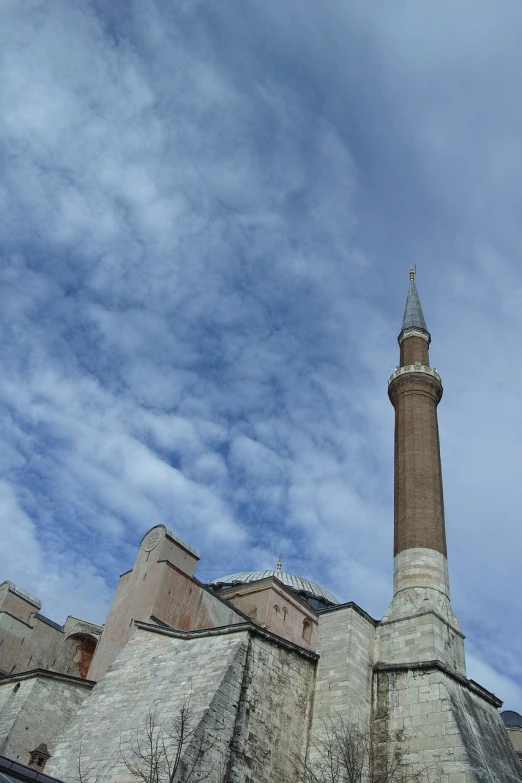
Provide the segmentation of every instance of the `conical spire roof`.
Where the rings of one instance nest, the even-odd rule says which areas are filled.
[[[414,270],[410,270],[410,283],[403,319],[401,333],[409,329],[418,329],[428,333],[428,332],[415,282],[415,275]]]

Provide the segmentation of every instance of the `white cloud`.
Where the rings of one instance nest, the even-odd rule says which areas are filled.
[[[508,651],[519,643],[520,609],[505,581],[519,568],[521,488],[517,472],[522,425],[517,399],[520,376],[517,363],[522,279],[519,267],[521,161],[517,146],[522,120],[516,99],[521,11],[511,2],[501,19],[491,4],[443,3],[429,11],[409,2],[376,17],[367,6],[294,0],[251,7],[210,3],[105,5],[58,1],[50,5],[4,3],[1,13],[8,28],[0,75],[0,127],[4,174],[0,192],[0,336],[1,340],[0,419],[2,486],[0,533],[10,543],[0,555],[1,573],[44,599],[44,610],[59,619],[69,612],[101,620],[118,574],[131,564],[141,533],[163,521],[202,551],[201,576],[273,565],[280,550],[287,569],[317,579],[344,600],[354,599],[376,616],[384,611],[391,594],[393,412],[386,398],[386,379],[398,361],[397,336],[410,263],[419,263],[419,288],[433,339],[432,356],[447,388],[440,413],[454,603],[465,630],[476,635],[475,663],[490,680],[502,666],[500,685],[516,698],[522,674]]]

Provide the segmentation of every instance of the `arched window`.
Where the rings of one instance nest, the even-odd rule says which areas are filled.
[[[274,611],[277,615],[280,611],[280,609],[278,605],[277,604],[273,607],[274,609]]]
[[[286,618],[288,610],[285,606],[282,611],[283,613],[283,620],[286,621]]]
[[[305,641],[309,643],[311,642],[312,632],[312,625],[309,621],[305,619],[303,622],[303,627],[302,636]]]

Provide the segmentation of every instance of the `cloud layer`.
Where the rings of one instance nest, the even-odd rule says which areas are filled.
[[[379,617],[391,598],[393,412],[386,396],[386,380],[399,359],[396,342],[411,264],[418,263],[418,285],[432,339],[432,360],[446,384],[440,419],[454,607],[470,639],[469,674],[522,710],[521,615],[517,581],[522,546],[520,460],[521,425],[518,354],[522,301],[520,192],[522,119],[518,91],[522,12],[514,1],[506,3],[502,17],[493,3],[441,2],[430,9],[410,1],[376,13],[366,4],[296,0],[251,5],[240,2],[121,3],[28,1],[3,3],[0,99],[1,179],[0,188],[0,331],[2,351],[0,382],[0,489],[1,575],[42,598],[45,612],[59,620],[69,613],[103,621],[118,574],[130,566],[142,533],[162,521],[202,551],[198,574],[203,580],[242,569],[273,567],[281,550],[286,570],[316,579],[344,600],[354,600]]]

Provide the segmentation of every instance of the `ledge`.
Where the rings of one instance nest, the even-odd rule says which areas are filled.
[[[418,363],[416,364],[397,367],[390,377],[388,382],[388,386],[397,378],[403,375],[413,373],[419,373],[431,376],[432,377],[442,384],[441,378],[437,371],[433,368]]]
[[[447,619],[434,609],[429,609],[427,610],[402,616],[383,618],[380,622],[381,626],[389,625],[391,624],[409,620],[423,616],[432,615],[438,619],[464,640],[466,637],[462,630]]]
[[[41,600],[35,597],[18,587],[13,583],[9,581],[6,581],[2,583],[1,582],[0,586],[7,585],[8,587],[8,592],[11,592],[17,595],[25,601],[31,604],[40,610],[42,606]]]
[[[437,660],[399,664],[375,663],[372,670],[377,673],[382,672],[405,671],[438,670],[492,705],[497,709],[501,707],[503,703],[496,695],[490,692],[474,681],[458,674]]]
[[[317,614],[320,616],[324,614],[341,610],[346,609],[352,609],[371,624],[375,626],[380,625],[380,621],[374,619],[358,605],[354,602],[345,602],[347,603],[340,604],[320,610],[317,610]]]
[[[0,679],[0,686],[8,683],[12,683],[35,678],[41,678],[50,679],[76,685],[80,685],[90,689],[96,685],[96,681],[89,680],[78,677],[44,669],[34,669],[8,675]]]
[[[181,631],[170,628],[162,621],[162,627],[140,621],[134,621],[135,626],[143,630],[183,640],[190,640],[201,638],[226,635],[245,632],[249,632],[281,647],[284,647],[294,652],[315,662],[319,659],[319,654],[301,647],[272,633],[251,622],[246,622],[213,628],[188,631]]]

